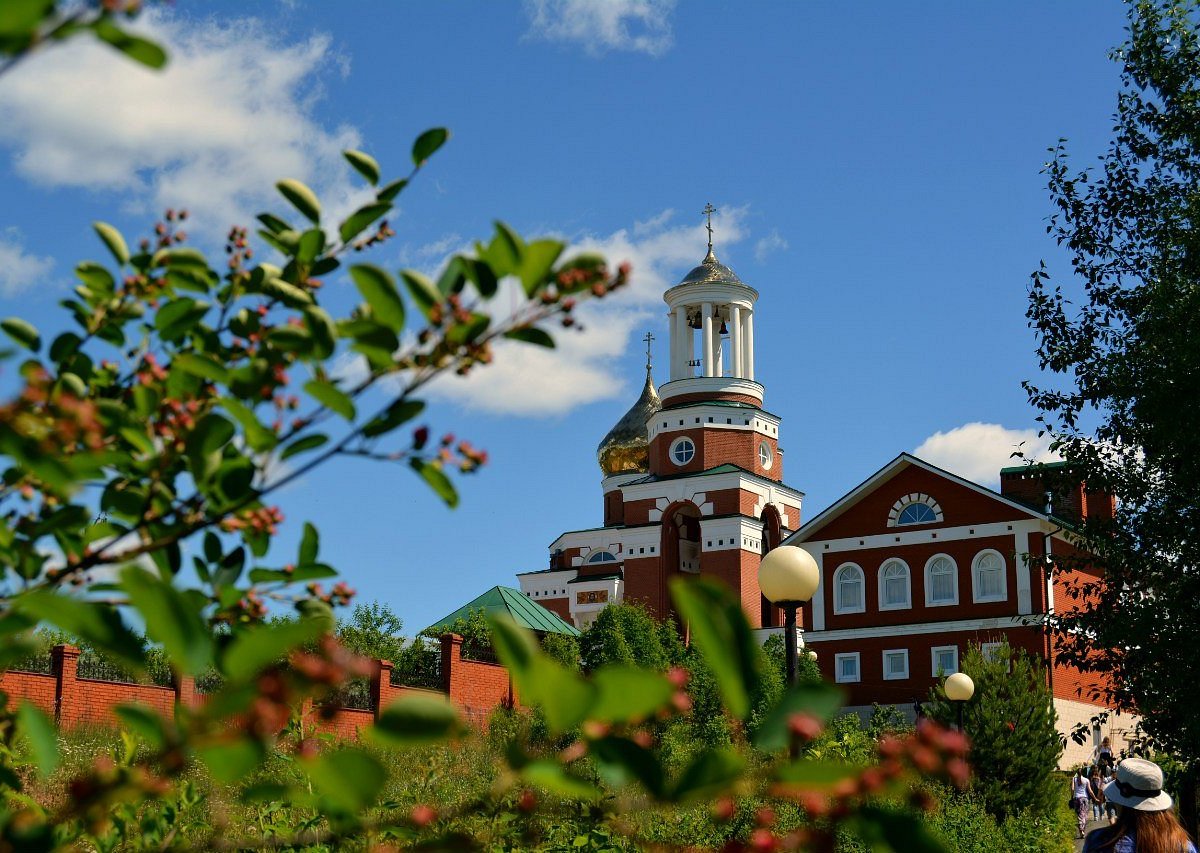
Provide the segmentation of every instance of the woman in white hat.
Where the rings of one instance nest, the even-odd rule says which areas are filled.
[[[1113,825],[1095,830],[1088,835],[1083,849],[1085,853],[1108,851],[1115,853],[1198,853],[1172,809],[1172,798],[1162,790],[1163,774],[1158,765],[1144,759],[1128,758],[1116,767],[1114,779],[1104,789],[1105,798],[1118,806],[1117,820]]]

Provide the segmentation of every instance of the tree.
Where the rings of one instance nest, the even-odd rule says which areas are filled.
[[[349,619],[338,620],[337,636],[342,645],[355,653],[367,658],[388,660],[394,663],[400,660],[404,653],[405,641],[401,633],[404,623],[387,604],[376,601],[367,604],[356,604]]]
[[[671,662],[663,645],[660,628],[642,605],[634,602],[605,606],[580,637],[580,654],[585,671],[592,671],[605,664],[614,663],[634,664],[663,672]]]
[[[1091,516],[1073,531],[1086,561],[1104,571],[1102,580],[1072,589],[1081,608],[1051,620],[1063,661],[1105,678],[1097,698],[1114,707],[1142,715],[1142,726],[1152,743],[1200,769],[1200,683],[1177,675],[1200,669],[1200,648],[1193,627],[1200,623],[1200,431],[1200,339],[1193,333],[1200,307],[1200,45],[1196,3],[1143,0],[1129,4],[1128,40],[1111,54],[1122,69],[1112,139],[1096,168],[1075,169],[1061,141],[1046,169],[1053,208],[1047,231],[1068,252],[1074,277],[1052,286],[1045,263],[1033,276],[1027,317],[1037,336],[1040,367],[1064,378],[1058,385],[1026,382],[1027,393],[1074,477],[1119,499],[1114,520]],[[1196,802],[1194,788],[1184,798],[1185,818]]]
[[[1026,810],[1041,816],[1051,816],[1059,809],[1063,788],[1054,775],[1063,746],[1056,727],[1057,718],[1042,665],[1024,652],[1003,644],[985,657],[978,646],[970,646],[962,662],[962,670],[975,682],[975,692],[964,708],[964,730],[971,742],[969,760],[972,772],[972,789],[979,795],[990,813],[1000,821]],[[929,717],[949,726],[957,723],[957,704],[946,699],[939,686],[933,690],[926,708]]]

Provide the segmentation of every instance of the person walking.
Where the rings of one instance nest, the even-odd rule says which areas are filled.
[[[1117,805],[1117,820],[1113,825],[1093,830],[1088,836],[1083,848],[1085,853],[1197,853],[1196,847],[1172,810],[1172,797],[1162,790],[1163,774],[1159,766],[1145,759],[1129,758],[1116,767],[1113,781],[1106,786],[1103,792],[1107,800]]]
[[[1103,773],[1107,773],[1115,763],[1110,737],[1104,737],[1093,753],[1093,763],[1099,766]]]
[[[1117,805],[1106,797],[1104,807],[1107,819],[1110,825],[1115,822],[1117,809]],[[1115,775],[1115,766],[1110,766],[1106,771],[1102,779],[1102,789],[1114,781]]]
[[[1076,771],[1071,780],[1071,805],[1077,815],[1077,838],[1084,838],[1090,808],[1090,783],[1085,766],[1080,766]]]
[[[1088,789],[1092,818],[1098,821],[1104,817],[1105,796],[1104,798],[1101,770],[1099,766],[1094,767],[1090,776]]]

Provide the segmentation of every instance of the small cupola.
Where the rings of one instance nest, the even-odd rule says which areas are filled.
[[[597,449],[597,459],[605,477],[630,473],[645,473],[649,471],[649,446],[648,419],[663,407],[653,380],[650,356],[650,343],[653,339],[653,335],[647,335],[647,356],[645,384],[638,399],[601,441]]]

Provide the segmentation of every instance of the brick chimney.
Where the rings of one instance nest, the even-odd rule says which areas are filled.
[[[1000,473],[1001,494],[1036,511],[1051,514],[1066,521],[1079,521],[1087,519],[1110,520],[1115,516],[1115,497],[1104,490],[1088,489],[1082,480],[1073,478],[1066,462],[1005,467]]]

